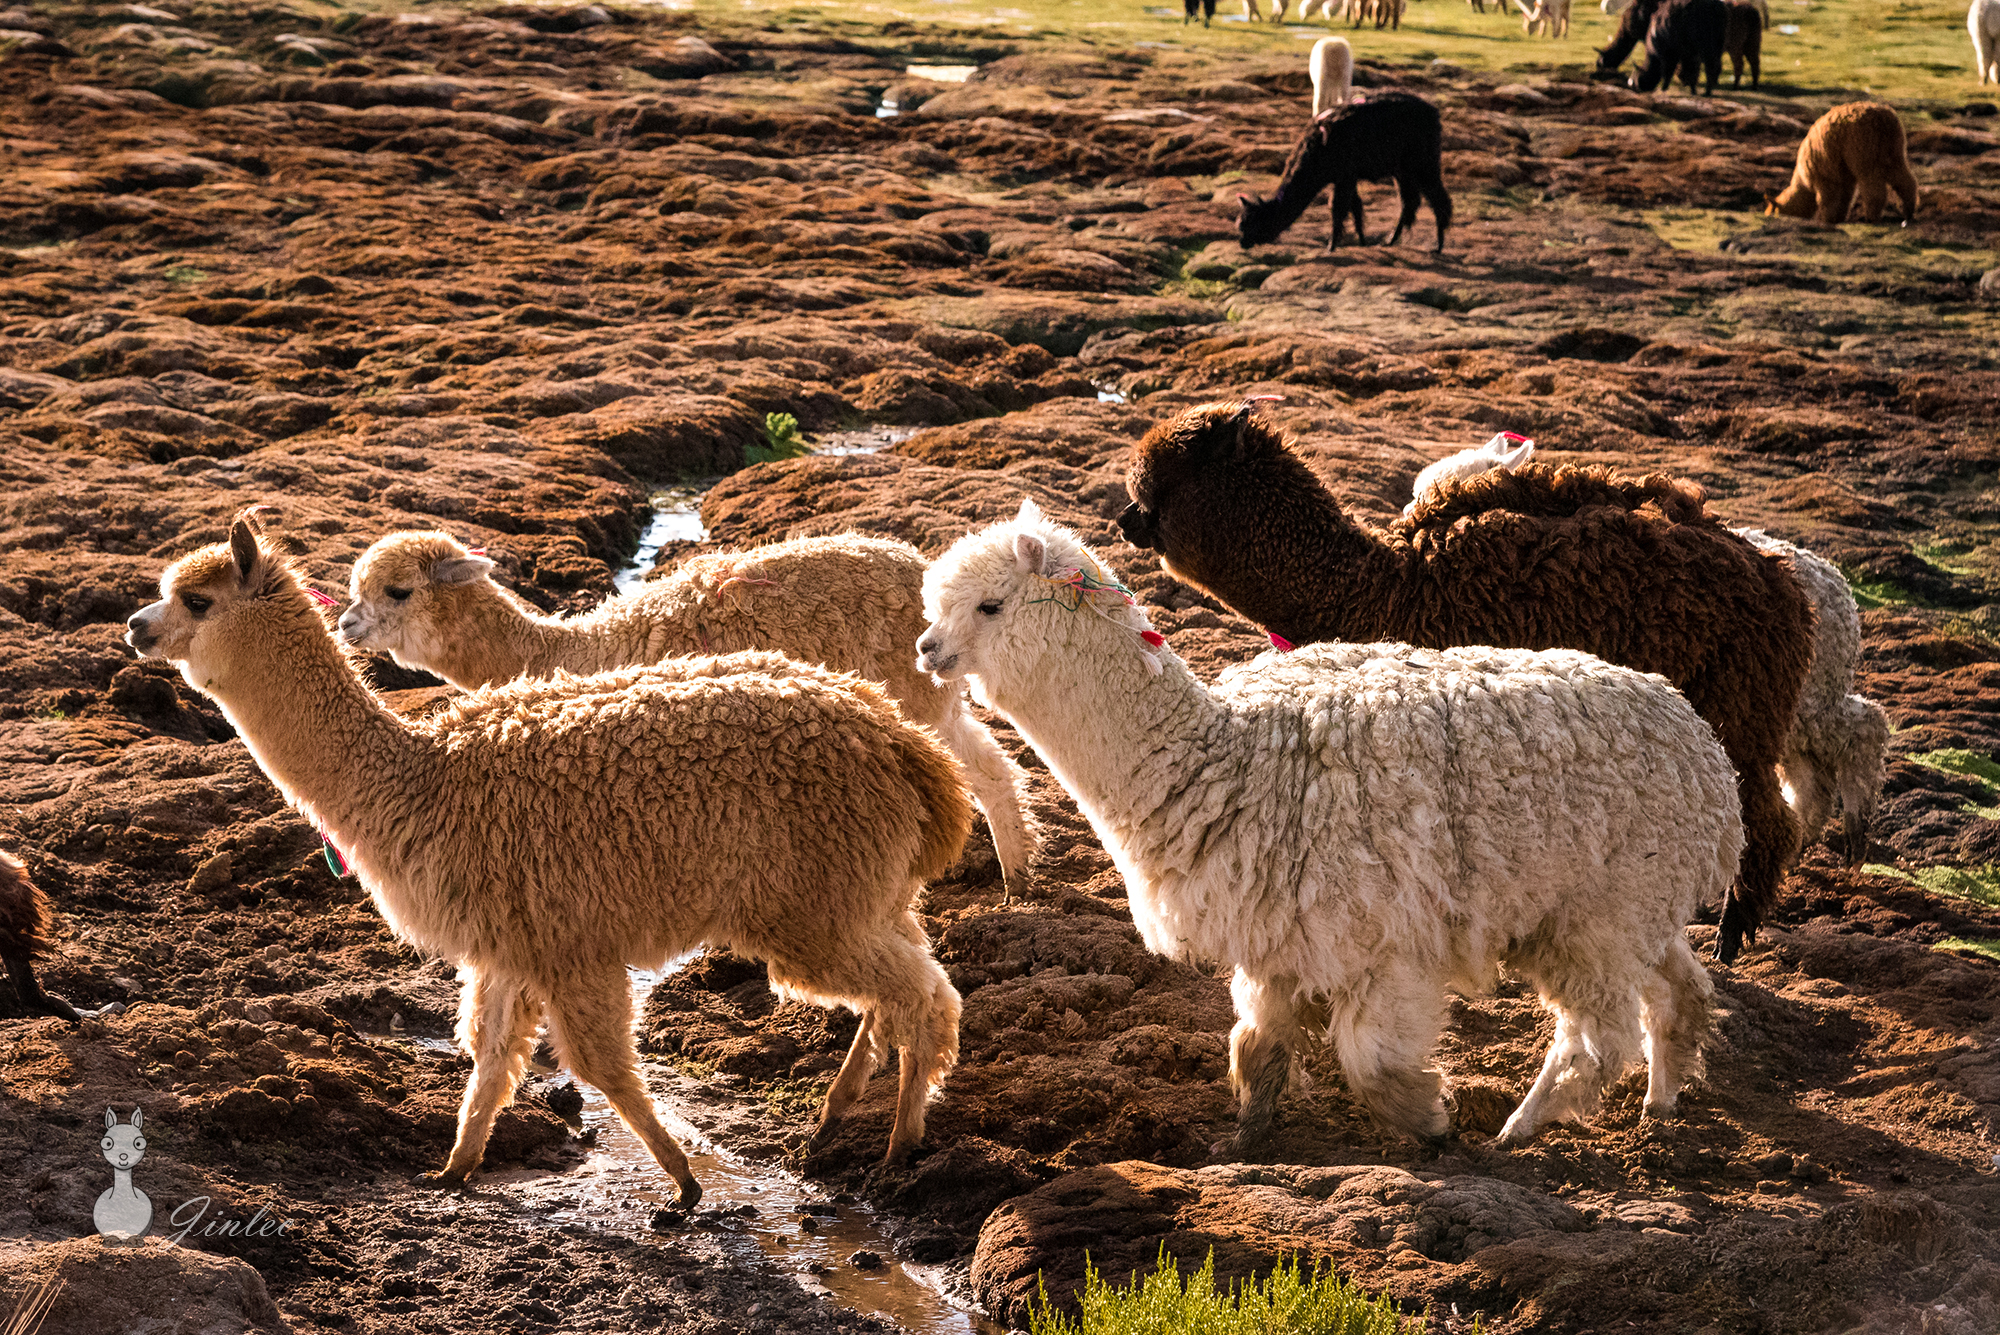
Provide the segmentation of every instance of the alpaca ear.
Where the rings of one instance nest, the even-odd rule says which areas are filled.
[[[1497,455],[1497,468],[1511,472],[1526,463],[1532,454],[1536,444],[1532,439],[1523,442],[1512,450]]]
[[[248,587],[260,556],[256,533],[246,519],[238,518],[232,526],[230,545],[237,570],[239,583]]]
[[[453,587],[469,584],[488,575],[495,567],[495,563],[483,555],[468,555],[463,557],[448,558],[434,563],[428,573],[433,582],[442,586]]]
[[[1040,576],[1043,572],[1047,553],[1046,542],[1039,533],[1017,532],[1015,536],[1015,555],[1019,570]]]
[[[107,1106],[105,1117],[105,1125],[107,1130],[114,1128],[119,1124],[116,1112],[114,1108]]]
[[[281,521],[282,513],[280,507],[266,502],[246,507],[237,513],[236,520],[248,522],[259,534],[266,530],[267,525],[275,525]]]
[[[1014,522],[1021,524],[1041,523],[1044,518],[1043,513],[1031,498],[1024,497]]]
[[[142,1129],[143,1123],[143,1112],[142,1108],[135,1106],[135,1110],[132,1116],[130,1124],[136,1131]]]

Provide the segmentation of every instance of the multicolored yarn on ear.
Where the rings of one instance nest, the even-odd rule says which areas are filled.
[[[305,591],[316,603],[323,607],[339,607],[339,601],[333,597],[315,588],[307,586]]]
[[[1130,589],[1094,568],[1066,567],[1041,577],[1055,587],[1051,595],[1031,602],[1053,602],[1071,612],[1086,607],[1109,620],[1133,630],[1141,641],[1141,653],[1150,674],[1159,675],[1163,670],[1160,655],[1165,645],[1164,637],[1155,630]]]

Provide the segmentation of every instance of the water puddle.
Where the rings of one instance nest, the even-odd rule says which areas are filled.
[[[980,68],[976,65],[923,65],[913,64],[906,67],[906,73],[909,77],[922,78],[940,82],[964,83]]]
[[[874,116],[878,119],[894,118],[902,113],[899,104],[885,97],[874,105]]]
[[[711,481],[702,484],[665,490],[654,494],[652,518],[642,533],[639,546],[632,561],[614,573],[614,585],[619,592],[628,592],[642,585],[652,569],[662,547],[670,541],[702,541],[707,535],[700,518],[701,496],[715,484]]]
[[[1119,404],[1124,404],[1128,402],[1128,397],[1123,393],[1112,387],[1094,384],[1098,401],[1102,403]]]
[[[876,453],[910,438],[920,429],[916,427],[876,425],[852,430],[821,432],[813,436],[813,449],[816,454],[839,456]]]
[[[744,1265],[770,1265],[812,1293],[824,1293],[841,1306],[887,1318],[916,1335],[1001,1335],[1005,1328],[947,1295],[948,1267],[923,1265],[896,1257],[895,1243],[868,1205],[844,1194],[840,1200],[773,1163],[754,1160],[714,1146],[700,1127],[717,1119],[704,1116],[698,1089],[668,1066],[641,1059],[641,1074],[663,1123],[684,1149],[704,1195],[694,1213],[684,1217],[674,1205],[676,1186],[595,1088],[579,1082],[582,1131],[595,1141],[583,1165],[559,1174],[520,1168],[483,1171],[479,1178],[486,1186],[507,1188],[521,1202],[527,1228],[575,1225],[632,1236],[701,1235]],[[635,1012],[641,1009],[658,980],[685,962],[677,959],[660,971],[629,969]],[[372,1037],[377,1042],[408,1045],[424,1052],[455,1055],[459,1049],[447,1040],[396,1035]],[[859,1252],[875,1254],[880,1263],[864,1269],[850,1260]],[[538,1062],[534,1074],[549,1074]],[[741,1126],[740,1112],[728,1117]]]

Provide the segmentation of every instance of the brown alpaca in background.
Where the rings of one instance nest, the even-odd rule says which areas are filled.
[[[1891,188],[1901,201],[1904,225],[1915,218],[1918,207],[1918,187],[1908,162],[1904,130],[1894,110],[1880,103],[1858,102],[1834,107],[1814,122],[1801,144],[1790,185],[1767,203],[1766,214],[1815,219],[1825,225],[1845,222],[1858,190],[1862,218],[1869,223],[1880,222]]]
[[[1443,498],[1380,530],[1352,519],[1309,467],[1244,403],[1202,405],[1153,428],[1136,446],[1127,478],[1133,503],[1119,518],[1128,541],[1161,553],[1168,574],[1207,590],[1287,641],[1401,641],[1432,648],[1474,645],[1580,649],[1617,664],[1665,675],[1712,725],[1735,766],[1748,841],[1737,886],[1724,909],[1716,953],[1731,960],[1774,905],[1783,873],[1802,845],[1800,822],[1785,802],[1776,772],[1813,650],[1813,609],[1786,560],[1763,555],[1704,511],[1698,490],[1662,477],[1626,482],[1604,470],[1542,467],[1486,474],[1457,484]]]
[[[46,895],[31,881],[22,863],[10,854],[0,850],[0,958],[12,978],[22,1006],[32,1014],[53,1015],[75,1023],[80,1017],[66,1000],[43,991],[34,973],[33,961],[50,953],[54,918]]]

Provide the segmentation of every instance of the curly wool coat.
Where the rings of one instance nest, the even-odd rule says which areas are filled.
[[[1473,478],[1383,530],[1356,521],[1271,427],[1240,403],[1196,407],[1152,429],[1135,447],[1127,479],[1133,502],[1120,518],[1127,540],[1159,552],[1170,575],[1201,587],[1291,643],[1394,640],[1432,647],[1486,644],[1536,649],[1570,647],[1673,681],[1714,728],[1736,768],[1748,840],[1740,880],[1724,911],[1717,953],[1731,959],[1775,904],[1781,877],[1801,846],[1800,824],[1785,802],[1775,772],[1812,653],[1813,611],[1787,562],[1761,554],[1704,512],[1698,491],[1663,477],[1624,481],[1601,469],[1528,468]]]
[[[1432,1136],[1446,1127],[1437,1074],[1426,1069],[1451,990],[1489,990],[1501,961],[1535,981],[1558,1026],[1543,1074],[1502,1135],[1517,1143],[1548,1119],[1584,1112],[1639,1052],[1642,1022],[1654,1041],[1648,1108],[1663,1115],[1696,1061],[1710,987],[1682,932],[1700,897],[1720,894],[1734,873],[1742,838],[1729,764],[1708,727],[1666,682],[1576,652],[1327,644],[1231,668],[1206,687],[1126,613],[1100,616],[1047,595],[1052,580],[1102,564],[1071,534],[1025,507],[1021,519],[961,538],[925,581],[930,625],[918,649],[933,672],[972,678],[976,692],[1010,717],[1077,801],[1124,876],[1138,930],[1154,952],[1219,959],[1236,968],[1232,1073],[1240,1095],[1239,1150],[1260,1138],[1301,1041],[1323,1038],[1335,1047],[1351,1089],[1387,1126]]]
[[[864,1023],[827,1100],[823,1128],[854,1100],[888,1046],[901,1048],[900,1091],[890,1157],[903,1157],[923,1135],[923,1106],[956,1060],[959,997],[934,959],[912,906],[922,884],[950,866],[970,829],[970,811],[955,764],[927,731],[908,725],[875,684],[765,652],[679,660],[582,678],[563,674],[483,690],[418,723],[398,718],[365,685],[293,569],[239,518],[230,542],[185,556],[162,577],[163,598],[132,616],[128,638],[141,655],[166,658],[225,711],[254,758],[289,801],[332,839],[398,936],[457,963],[464,983],[458,1034],[476,1064],[444,1180],[461,1181],[480,1161],[495,1113],[512,1098],[546,1011],[551,1043],[577,1077],[598,1087],[692,1203],[700,1192],[677,1145],[657,1120],[636,1070],[626,966],[655,967],[706,942],[766,960],[779,995],[861,1011]]]
[[[922,627],[921,586],[928,561],[907,543],[849,534],[799,539],[740,552],[708,553],[689,558],[669,575],[575,617],[547,617],[491,578],[495,563],[439,531],[391,533],[370,546],[350,573],[351,604],[339,621],[343,635],[358,647],[389,654],[402,665],[433,672],[465,690],[561,671],[586,674],[658,662],[664,657],[765,649],[883,682],[910,721],[933,729],[962,765],[970,792],[987,817],[1010,893],[1025,882],[1038,837],[1025,796],[1026,778],[954,690],[947,690],[914,668],[911,647]]]

